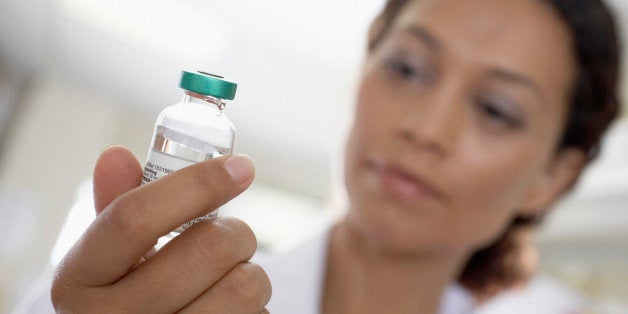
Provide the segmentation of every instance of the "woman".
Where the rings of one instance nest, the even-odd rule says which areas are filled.
[[[457,282],[479,302],[526,281],[531,268],[524,262],[529,230],[555,201],[575,183],[583,167],[596,155],[600,137],[617,112],[618,40],[611,15],[599,0],[560,1],[556,0],[390,0],[370,29],[368,54],[362,72],[353,126],[346,146],[345,181],[349,201],[347,215],[330,230],[319,255],[324,256],[317,309],[326,313],[436,313],[442,310],[441,297],[451,284]],[[192,166],[155,182],[138,188],[141,171],[138,161],[121,147],[103,151],[94,173],[95,203],[99,216],[59,266],[51,294],[57,311],[115,310],[157,312],[261,312],[270,297],[270,284],[263,269],[249,261],[255,250],[254,236],[242,221],[222,218],[197,224],[145,261],[141,256],[152,247],[158,237],[186,221],[216,207],[243,191],[253,179],[253,164],[243,156],[225,157]],[[277,292],[310,288],[282,279],[273,282]],[[284,270],[308,273],[307,265],[283,265]],[[273,300],[272,306],[298,313],[313,310],[298,307],[285,308]]]

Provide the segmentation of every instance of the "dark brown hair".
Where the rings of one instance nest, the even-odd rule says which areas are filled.
[[[574,52],[578,61],[577,78],[572,90],[569,117],[562,140],[557,150],[573,147],[584,151],[591,161],[598,155],[601,137],[612,121],[617,115],[620,107],[618,93],[620,61],[620,46],[616,24],[612,14],[602,0],[539,0],[545,2],[556,11],[571,31]],[[521,235],[538,225],[542,217],[520,217],[514,219],[499,239],[487,247],[475,252],[460,275],[459,281],[477,295],[488,296],[495,294],[500,289],[511,287],[527,280],[532,274],[528,265],[523,264],[520,257],[521,252],[526,244]],[[411,0],[387,0],[382,13],[377,17],[373,29],[377,32],[370,37],[369,50],[377,46],[389,31],[396,17]]]

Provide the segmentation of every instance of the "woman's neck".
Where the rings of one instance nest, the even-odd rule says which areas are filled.
[[[459,256],[430,254],[399,254],[378,246],[367,239],[349,225],[345,219],[336,225],[331,231],[328,249],[327,265],[322,304],[323,313],[438,313],[442,294],[449,284],[454,281],[465,258],[464,253]]]

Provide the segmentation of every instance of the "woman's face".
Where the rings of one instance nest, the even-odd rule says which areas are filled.
[[[446,249],[473,250],[497,237],[514,216],[540,209],[540,202],[553,187],[558,159],[557,148],[567,119],[570,90],[575,74],[575,65],[568,28],[550,6],[539,0],[421,0],[410,3],[396,19],[390,30],[368,55],[360,82],[353,126],[347,143],[345,177],[350,202],[349,223],[356,229],[386,247],[402,250]],[[372,31],[376,34],[379,26],[376,22]]]

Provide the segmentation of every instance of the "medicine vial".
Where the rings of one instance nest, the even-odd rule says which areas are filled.
[[[164,109],[159,115],[155,124],[154,132],[142,178],[142,184],[146,184],[187,166],[225,155],[232,154],[235,141],[235,129],[233,124],[223,112],[227,100],[234,100],[237,84],[225,80],[220,76],[199,71],[195,72],[183,71],[180,82],[180,87],[183,91],[183,97],[180,102]],[[218,209],[182,225],[160,239],[157,246],[159,248],[196,222],[217,217]]]

